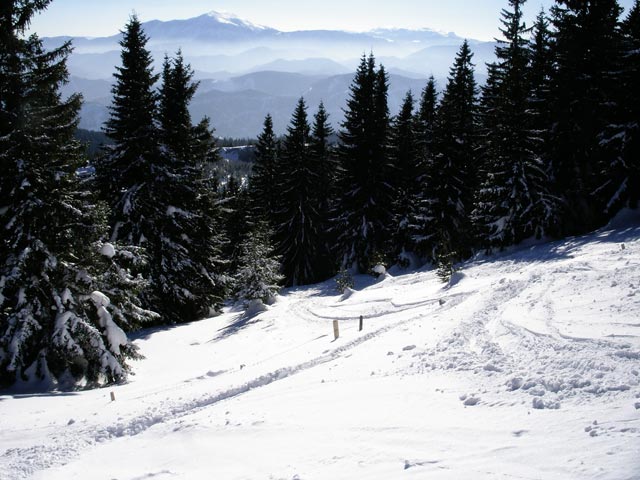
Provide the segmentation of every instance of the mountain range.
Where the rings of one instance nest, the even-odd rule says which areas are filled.
[[[325,30],[283,32],[272,28],[254,24],[233,15],[212,12],[191,19],[166,21],[153,20],[143,24],[158,71],[165,54],[172,55],[179,49],[195,71],[200,87],[191,107],[196,122],[203,114],[211,117],[219,135],[237,137],[256,136],[259,132],[265,115],[271,112],[277,133],[283,133],[298,98],[304,95],[312,114],[320,100],[324,102],[335,126],[339,125],[353,74],[362,55],[372,52],[391,74],[389,98],[391,112],[395,114],[408,88],[418,96],[429,75],[434,75],[442,90],[450,67],[463,39],[452,33],[442,33],[427,29],[378,29],[361,33]],[[74,51],[68,63],[72,81],[65,88],[66,93],[80,91],[86,101],[81,113],[81,128],[99,130],[107,117],[113,73],[120,60],[120,33],[109,37],[93,38],[52,37],[44,39],[45,47],[53,48],[68,40],[73,41]],[[474,52],[478,83],[485,80],[485,63],[493,59],[495,43],[468,40]]]

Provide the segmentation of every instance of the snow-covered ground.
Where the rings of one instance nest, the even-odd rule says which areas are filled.
[[[248,320],[237,311],[193,324],[149,332],[135,339],[146,359],[135,363],[135,374],[127,385],[87,392],[0,396],[0,479],[74,479],[383,479],[640,479],[640,218],[635,217],[589,236],[527,247],[470,261],[448,286],[441,283],[433,271],[396,272],[377,282],[367,277],[357,278],[356,291],[348,297],[336,295],[333,282],[286,291],[269,311]],[[332,320],[339,319],[340,337],[334,341]],[[358,316],[364,315],[364,331],[358,331]]]

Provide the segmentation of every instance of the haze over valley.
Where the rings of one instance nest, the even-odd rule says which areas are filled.
[[[392,114],[396,114],[408,89],[419,95],[430,75],[435,77],[439,87],[443,89],[450,66],[463,39],[453,33],[442,33],[425,28],[420,30],[398,29],[378,29],[363,33],[326,30],[284,32],[264,26],[257,25],[229,14],[213,12],[190,19],[170,21],[150,21],[142,24],[149,39],[148,47],[154,56],[158,72],[165,54],[172,55],[180,48],[187,62],[191,64],[200,85],[191,105],[191,111],[196,120],[205,115],[210,117],[218,135],[228,137],[255,137],[262,129],[262,121],[267,113],[273,115],[275,132],[284,133],[291,112],[301,95],[313,109],[323,100],[334,128],[341,122],[350,84],[361,55],[373,52],[390,74],[389,107]],[[73,40],[74,52],[69,59],[70,83],[64,87],[64,93],[82,92],[84,99],[80,127],[89,130],[100,130],[108,116],[114,69],[120,62],[120,34],[104,38],[60,37],[44,38],[46,48],[54,48],[69,39]],[[485,63],[493,59],[495,43],[469,40],[474,55],[477,81],[483,84],[485,77]]]

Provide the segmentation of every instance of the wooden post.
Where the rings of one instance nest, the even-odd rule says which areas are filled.
[[[338,339],[339,337],[339,331],[338,320],[334,320],[333,322],[334,338],[334,339]]]
[[[362,331],[363,329],[363,317],[364,316],[360,315],[359,322],[359,331]]]
[[[115,401],[115,394],[112,390],[110,393],[111,400],[112,402]]]

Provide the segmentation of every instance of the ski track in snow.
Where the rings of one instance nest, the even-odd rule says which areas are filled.
[[[195,413],[210,406],[286,378],[300,372],[337,359],[346,352],[361,344],[416,318],[412,317],[379,328],[313,359],[293,366],[283,367],[258,377],[239,386],[208,396],[170,405],[164,405],[160,408],[155,407],[127,421],[106,428],[95,426],[76,431],[55,434],[50,440],[54,440],[54,445],[39,445],[28,448],[9,449],[0,457],[8,466],[7,471],[19,478],[26,478],[37,471],[59,465],[64,465],[70,459],[76,456],[85,448],[118,437],[138,435],[157,424],[175,420]],[[312,317],[317,315],[294,304],[290,309],[305,318],[304,311]],[[378,312],[377,316],[389,315],[389,311]]]
[[[504,254],[490,262],[479,259],[469,262],[449,287],[436,282],[434,272],[421,272],[386,278],[345,298],[328,295],[312,288],[292,290],[256,322],[256,328],[274,329],[278,315],[295,318],[300,324],[322,328],[325,333],[333,320],[340,320],[341,334],[350,339],[332,344],[327,334],[312,335],[309,339],[247,365],[247,370],[256,369],[256,374],[248,380],[209,394],[185,393],[186,398],[166,398],[152,406],[139,408],[113,425],[78,423],[64,429],[42,428],[43,444],[7,449],[0,455],[0,479],[28,478],[36,472],[68,463],[86,450],[119,437],[136,436],[158,424],[170,422],[300,373],[345,357],[367,341],[383,342],[386,333],[421,324],[436,331],[427,341],[406,345],[398,355],[390,351],[395,363],[383,375],[411,376],[440,371],[472,376],[477,389],[459,396],[465,406],[476,408],[525,403],[534,409],[562,409],[594,403],[603,404],[619,396],[636,400],[636,409],[640,408],[640,290],[640,228],[626,233],[624,250],[616,241],[584,243],[578,240],[535,248],[539,252]],[[638,441],[640,420],[624,425],[590,426],[584,431],[590,435],[623,435]],[[288,365],[286,352],[309,347],[312,352],[307,360]],[[223,368],[192,379],[221,378],[232,373]],[[406,460],[405,470],[437,463],[429,460]],[[260,372],[260,363],[277,361],[283,366]],[[365,332],[355,334],[360,314],[365,317]],[[587,331],[599,331],[600,335],[589,335]],[[163,390],[154,390],[152,395],[161,395]]]

